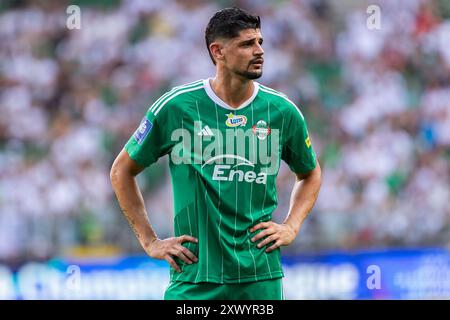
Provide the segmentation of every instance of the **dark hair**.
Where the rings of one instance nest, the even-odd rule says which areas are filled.
[[[215,66],[216,63],[209,49],[209,45],[218,38],[223,38],[230,39],[238,36],[240,31],[246,29],[260,29],[260,17],[253,15],[242,9],[234,7],[232,8],[226,8],[216,12],[207,25],[205,32],[205,39],[208,52]]]

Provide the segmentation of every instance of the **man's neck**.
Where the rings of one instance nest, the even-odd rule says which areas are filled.
[[[249,99],[253,95],[254,87],[253,80],[244,79],[235,77],[216,74],[216,77],[212,79],[210,84],[212,89],[218,97],[230,106],[236,108]]]

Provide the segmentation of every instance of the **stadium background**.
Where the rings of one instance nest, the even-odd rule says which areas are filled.
[[[286,278],[286,297],[290,299],[361,299],[450,298],[450,167],[450,2],[445,0],[355,1],[296,0],[292,1],[163,0],[101,1],[22,1],[2,0],[0,4],[0,299],[80,298],[137,299],[160,299],[168,278],[167,263],[146,258],[120,211],[109,183],[109,170],[113,160],[135,129],[150,103],[172,86],[215,75],[204,44],[204,29],[210,16],[220,8],[236,5],[261,15],[265,54],[264,76],[258,81],[285,93],[300,106],[308,121],[312,141],[322,165],[323,184],[316,206],[301,230],[295,244],[283,249]],[[160,237],[170,236],[172,231],[172,195],[166,157],[139,176],[150,219]],[[278,222],[286,215],[294,175],[283,165],[278,180],[279,206],[273,217]],[[76,3],[81,9],[81,30],[68,30],[66,7]],[[381,7],[381,29],[370,30],[366,24],[370,3]]]

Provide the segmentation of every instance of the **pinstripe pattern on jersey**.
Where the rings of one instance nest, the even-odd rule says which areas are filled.
[[[219,213],[219,242],[221,249],[221,280],[223,283],[224,273],[224,262],[223,247],[221,233],[221,229],[222,215],[220,211],[221,199],[221,182],[219,179],[218,186],[218,190],[219,194],[218,201],[218,206],[217,210]],[[219,132],[220,129],[218,117],[217,103],[214,103],[216,116],[216,128]],[[221,150],[222,146],[220,145],[221,141],[219,140],[218,139],[219,145],[219,150]]]
[[[252,257],[254,265],[255,273],[255,281],[258,281],[256,263],[254,256],[252,252],[251,247],[256,244],[253,244],[250,239],[251,235],[249,230],[247,230],[248,238],[247,238],[249,249],[249,251]],[[254,224],[254,220],[252,211],[253,193],[253,184],[251,184],[250,189],[250,215],[252,223],[251,223],[253,227]],[[254,123],[254,106],[252,101],[251,108],[252,118],[251,123]],[[252,151],[254,155],[255,153],[255,142],[256,142],[253,138],[252,143]]]
[[[192,236],[194,235],[192,229],[190,215],[189,205],[186,207],[187,211],[187,216],[189,228],[189,235]],[[182,273],[179,273],[176,278],[175,281],[179,280],[180,276],[181,278]],[[182,130],[184,130],[184,119],[182,116]],[[177,220],[178,222],[179,224],[179,220]]]
[[[272,104],[273,108],[277,109],[280,115],[282,120],[281,124],[281,128],[280,132],[281,132],[280,136],[283,137],[284,137],[284,128],[285,114],[276,104]],[[269,122],[270,124],[270,108],[271,106],[269,101],[268,104],[268,111],[267,109]],[[272,193],[275,194],[276,192],[276,184],[273,184],[272,187]],[[282,268],[281,263],[281,262],[278,258],[277,260],[278,268],[280,269]],[[278,161],[278,167],[279,167],[281,160],[281,158],[279,158]],[[266,257],[268,265],[269,267],[268,257],[266,252]],[[280,144],[280,148],[284,141],[280,141],[281,145]],[[269,268],[269,270],[271,274],[270,267]]]
[[[264,255],[265,255],[268,268],[270,275],[271,279],[273,277],[272,274],[272,272],[270,266],[268,255],[268,254],[264,249]],[[264,212],[265,203],[267,192],[267,184],[265,184],[264,196],[263,201],[262,208],[262,212]],[[267,106],[268,120],[270,125],[270,113],[269,115],[270,107],[270,103],[271,102],[267,101]]]
[[[234,241],[234,253],[236,257],[238,269],[238,280],[239,284],[241,282],[240,269],[240,264],[238,256],[236,252],[236,244],[237,246],[236,239],[237,225],[238,205],[238,182],[239,181],[235,180],[235,186],[236,190],[235,195],[235,222],[233,239]],[[234,128],[234,131],[236,131],[236,128]]]
[[[208,265],[209,261],[208,248],[208,224],[207,222],[205,226],[206,242],[206,278],[208,282]],[[198,102],[197,100],[195,101],[196,105],[197,115],[198,117],[197,121],[201,122],[201,119],[199,110],[198,106]],[[200,268],[197,269],[197,274],[195,280],[196,282],[197,280],[200,272]],[[201,144],[200,150],[203,150],[203,142],[204,141],[200,140]],[[203,167],[200,167],[201,172],[201,176],[203,176]],[[206,200],[206,195],[207,193],[205,191],[205,198]],[[208,206],[207,209],[208,211]],[[208,213],[207,216],[208,218]]]

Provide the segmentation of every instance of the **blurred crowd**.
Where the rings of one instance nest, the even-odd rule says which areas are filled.
[[[285,93],[297,103],[307,119],[312,141],[322,166],[323,184],[316,206],[304,225],[294,245],[286,248],[286,252],[383,247],[446,246],[450,237],[450,6],[447,1],[406,0],[396,1],[380,0],[381,18],[380,30],[367,27],[367,3],[350,1],[301,0],[281,1],[132,0],[128,1],[81,1],[81,30],[66,28],[68,2],[61,1],[6,1],[0,8],[0,260],[50,257],[77,246],[115,245],[125,251],[141,251],[118,206],[109,183],[109,170],[113,160],[136,128],[149,105],[170,87],[215,75],[204,42],[204,29],[209,18],[220,8],[235,5],[261,15],[265,54],[264,76],[258,81]],[[172,234],[172,194],[166,157],[139,176],[150,219],[161,238]],[[283,164],[278,180],[279,206],[273,216],[280,222],[287,213],[294,176]]]

